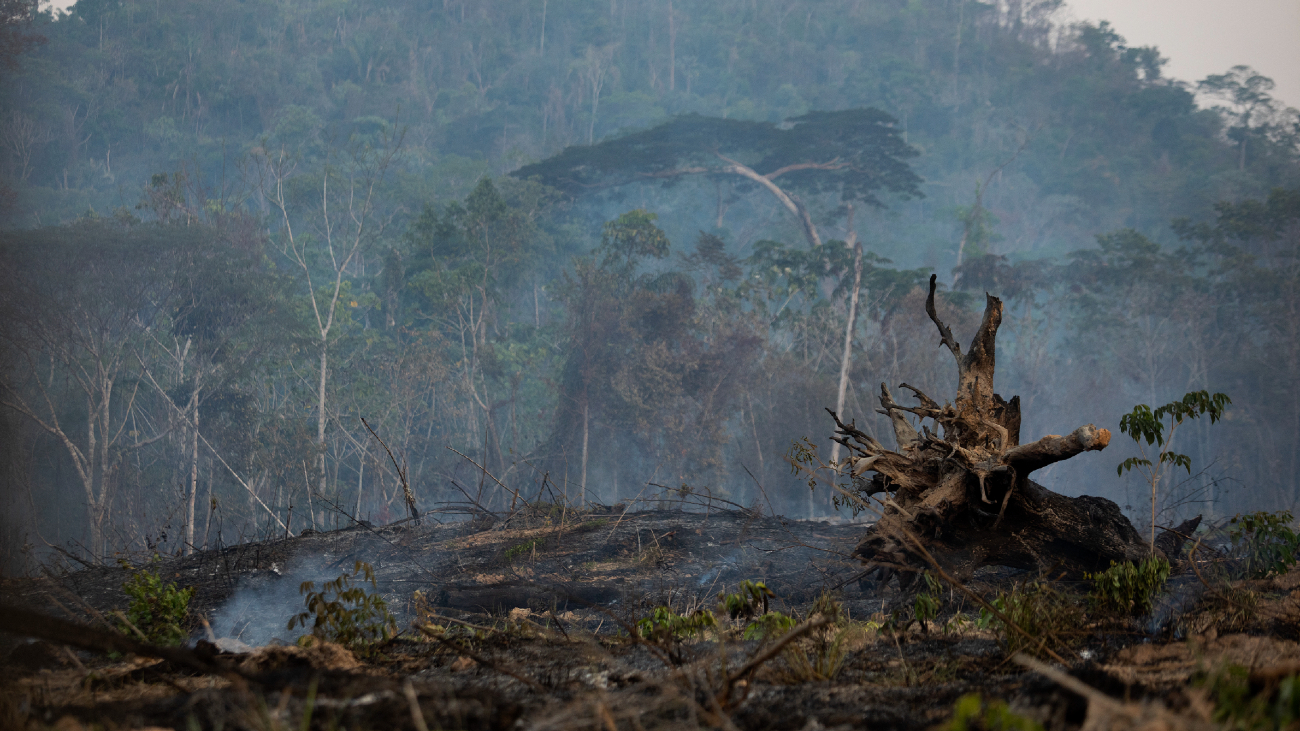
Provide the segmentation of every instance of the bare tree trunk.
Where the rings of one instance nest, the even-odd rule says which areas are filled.
[[[584,397],[583,418],[583,432],[580,485],[579,505],[585,505],[587,482],[588,449],[589,431],[589,406]]]
[[[205,503],[206,507],[205,520],[205,528],[203,538],[202,548],[206,550],[212,516],[215,511],[215,506],[212,493],[213,488],[212,469],[212,462],[209,458],[208,463],[209,477]]]
[[[851,360],[853,337],[856,324],[857,307],[859,299],[862,265],[862,249],[857,240],[857,235],[853,225],[853,208],[850,203],[848,223],[849,230],[846,242],[854,251],[854,276],[853,287],[850,295],[847,322],[839,378],[835,413],[843,414]],[[837,465],[839,458],[841,443],[835,442],[832,447],[830,464]]]
[[[322,336],[320,360],[318,406],[317,443],[319,452],[318,457],[319,481],[318,494],[325,495],[328,482],[327,462],[326,457],[327,448],[325,436],[327,422],[326,403],[326,394],[328,357],[327,342]],[[316,517],[313,509],[309,508],[312,520],[312,527],[316,529]],[[310,507],[310,485],[308,498]]]
[[[194,550],[195,536],[196,503],[198,488],[199,442],[200,417],[198,407],[197,391],[192,399],[193,411],[190,439],[190,466],[188,508],[185,551],[186,555],[192,554]]]

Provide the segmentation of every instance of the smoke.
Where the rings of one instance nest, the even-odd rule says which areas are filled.
[[[342,571],[337,562],[323,556],[305,556],[284,567],[272,562],[270,570],[259,570],[241,578],[234,593],[214,615],[211,621],[212,629],[217,638],[234,638],[254,647],[279,642],[293,643],[311,628],[296,627],[292,630],[287,629],[290,619],[304,610],[304,597],[300,585],[310,580],[318,591],[323,582],[334,580]]]

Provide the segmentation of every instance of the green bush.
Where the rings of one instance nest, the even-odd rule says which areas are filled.
[[[746,626],[743,632],[743,639],[752,640],[766,641],[780,637],[795,627],[798,623],[798,619],[773,610],[756,618]]]
[[[740,583],[737,593],[727,594],[719,594],[719,611],[727,613],[732,619],[744,618],[766,615],[768,611],[768,600],[776,595],[761,581],[753,581],[745,580]]]
[[[941,599],[943,588],[939,581],[927,570],[922,573],[924,588],[916,594],[913,605],[915,619],[921,624],[922,630],[928,632],[927,622],[935,620],[942,605]]]
[[[1251,578],[1263,578],[1271,574],[1285,574],[1297,561],[1297,553],[1300,549],[1300,537],[1291,526],[1294,520],[1290,511],[1259,512],[1233,517],[1229,524],[1229,535],[1233,548],[1233,554],[1243,558],[1246,575]]]
[[[1294,729],[1300,720],[1300,678],[1294,675],[1285,678],[1274,684],[1268,684],[1257,692],[1252,690],[1247,667],[1228,663],[1195,680],[1194,684],[1205,689],[1214,705],[1213,719],[1227,729],[1250,731],[1257,729]]]
[[[1129,562],[1118,564],[1112,561],[1110,569],[1094,574],[1086,574],[1085,577],[1094,583],[1089,598],[1090,604],[1096,611],[1140,617],[1150,613],[1157,595],[1165,584],[1170,574],[1170,564],[1163,557],[1151,557],[1136,564]]]
[[[676,614],[666,606],[658,606],[651,615],[638,621],[636,627],[639,636],[648,641],[663,645],[671,645],[688,638],[700,635],[708,628],[714,628],[718,625],[715,616],[710,610],[698,610],[686,616]]]
[[[1085,617],[1072,597],[1056,590],[1044,582],[1036,581],[1014,587],[1012,591],[999,593],[990,603],[1013,623],[1027,633],[1032,640],[1007,626],[992,612],[982,608],[977,625],[981,628],[993,628],[999,635],[999,642],[1008,656],[1023,651],[1038,656],[1044,647],[1055,649],[1072,644]]]
[[[512,563],[517,559],[531,553],[544,547],[545,543],[545,539],[539,538],[511,547],[504,552],[504,558],[507,563]]]
[[[305,595],[306,610],[290,619],[287,630],[300,626],[306,628],[311,622],[311,633],[306,637],[315,637],[343,645],[354,651],[364,651],[377,642],[388,641],[396,630],[395,620],[388,610],[385,600],[377,593],[368,593],[361,584],[368,581],[372,589],[377,589],[373,568],[368,562],[356,561],[352,575],[344,574],[323,585],[320,591],[315,591],[314,581],[303,582],[300,586],[300,593]]]
[[[143,633],[149,642],[162,645],[181,645],[189,635],[186,629],[189,612],[189,604],[194,592],[193,588],[180,589],[173,583],[164,583],[157,571],[139,570],[121,586],[131,600],[126,615],[131,625]],[[124,625],[120,629],[128,634],[129,628]]]

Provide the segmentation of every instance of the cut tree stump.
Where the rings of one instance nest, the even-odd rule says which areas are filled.
[[[855,553],[884,580],[896,575],[905,589],[920,571],[932,567],[926,553],[952,576],[965,581],[981,566],[994,565],[1037,570],[1073,577],[1108,568],[1111,562],[1139,561],[1155,553],[1175,561],[1185,538],[1199,523],[1199,517],[1161,535],[1154,546],[1145,541],[1112,500],[1091,496],[1069,497],[1052,492],[1029,478],[1035,470],[1108,445],[1111,432],[1087,423],[1067,435],[1049,435],[1022,445],[1019,396],[1006,400],[994,392],[995,342],[1003,311],[1002,301],[988,294],[982,322],[966,354],[935,309],[936,278],[932,275],[925,308],[959,367],[956,399],[942,406],[913,386],[901,384],[920,403],[916,406],[900,406],[884,383],[881,387],[879,412],[890,418],[898,447],[893,451],[828,409],[838,428],[833,439],[849,449],[849,456],[838,465],[850,471],[857,496],[882,514],[857,546]],[[919,432],[907,415],[919,417]]]

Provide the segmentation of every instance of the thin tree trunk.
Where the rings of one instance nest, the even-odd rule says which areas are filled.
[[[360,519],[360,513],[364,484],[364,469],[368,452],[368,443],[360,455],[360,464],[358,478],[358,488],[356,506],[353,514],[355,518]]]
[[[198,408],[198,396],[197,390],[191,402],[194,410],[192,422],[191,442],[190,449],[191,453],[190,464],[188,507],[188,516],[186,530],[186,541],[185,552],[187,556],[194,552],[196,510],[196,503],[198,488],[199,437],[200,418]]]
[[[318,427],[317,431],[319,480],[318,493],[324,495],[326,491],[328,475],[326,465],[326,448],[325,435],[327,419],[326,410],[327,358],[327,344],[323,337],[321,345],[318,403]],[[308,485],[309,512],[311,513],[312,527],[316,529],[316,518],[314,510],[311,506],[310,485]]]
[[[583,422],[583,434],[581,467],[579,505],[585,505],[587,478],[588,450],[589,436],[589,407],[584,397]]]
[[[837,391],[836,414],[844,414],[843,410],[852,358],[853,334],[855,330],[862,268],[862,247],[858,244],[856,231],[853,226],[853,208],[851,203],[849,209],[847,244],[854,249],[854,279],[849,301],[848,315]],[[841,444],[835,441],[832,447],[830,462],[834,465],[839,459]]]
[[[209,458],[209,478],[207,491],[206,510],[205,527],[202,546],[206,551],[208,537],[210,530],[211,519],[214,512],[214,507],[212,493],[212,462]]]

